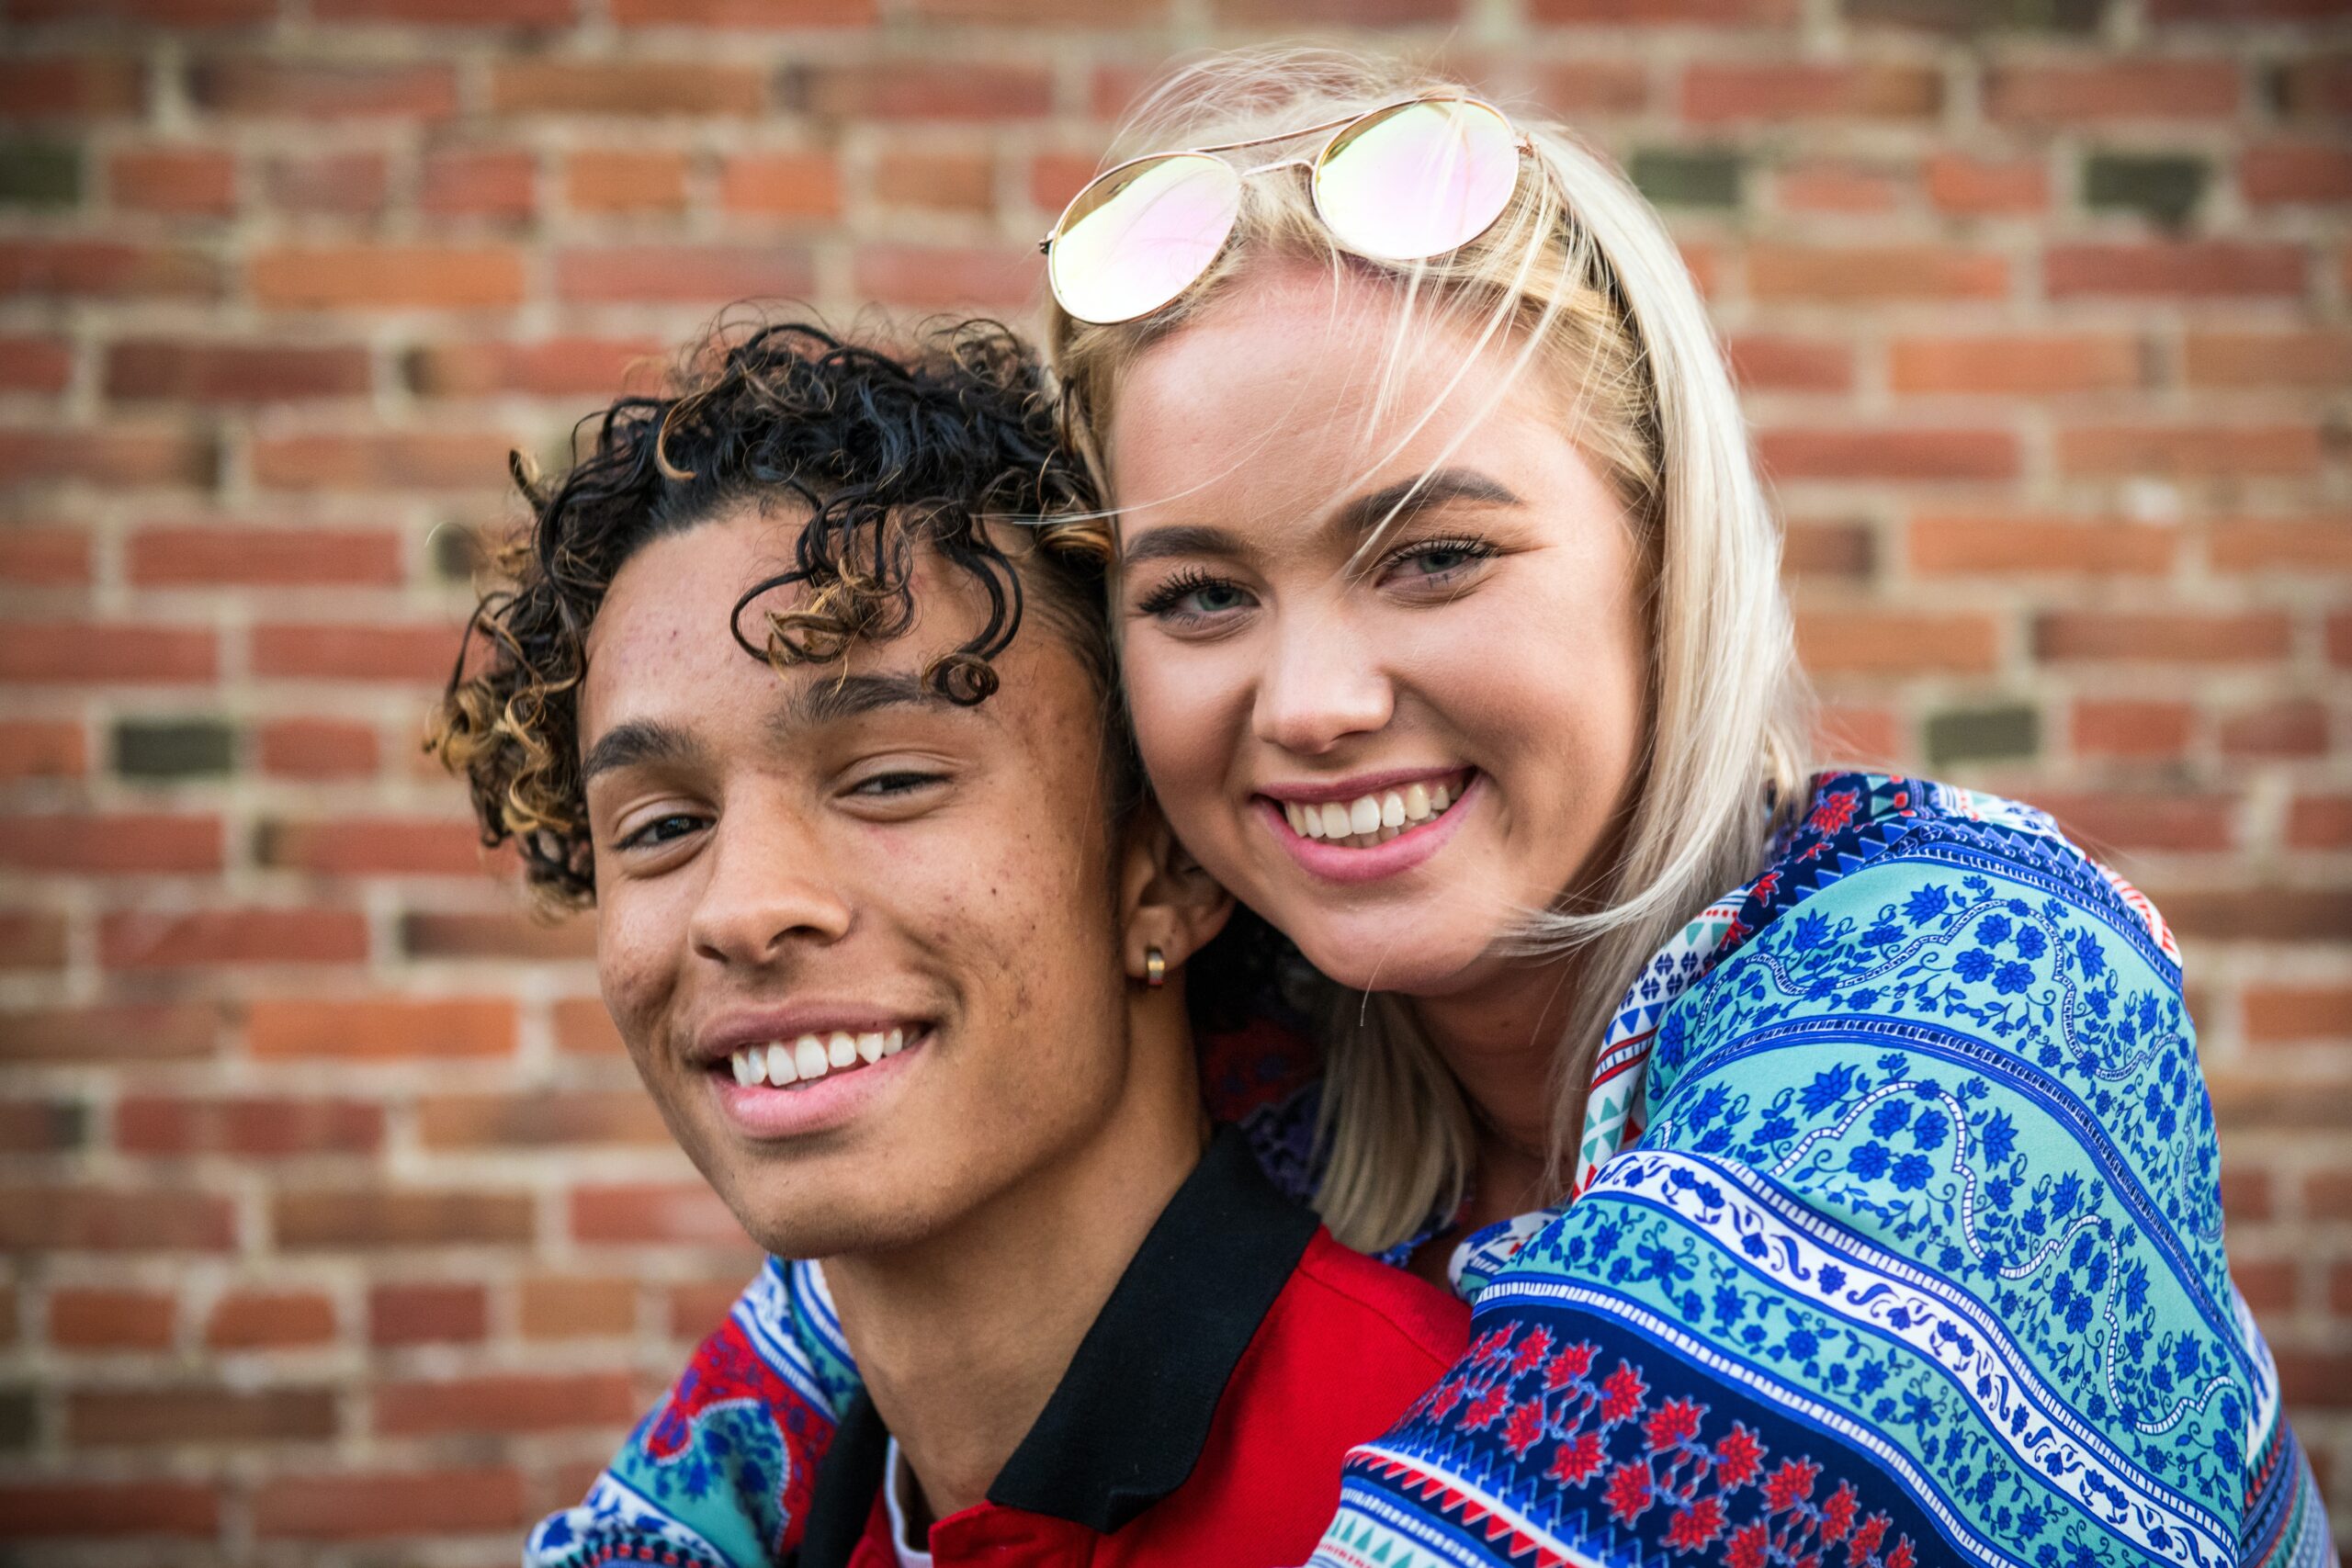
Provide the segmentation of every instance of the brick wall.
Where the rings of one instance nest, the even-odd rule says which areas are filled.
[[[2352,27],[2333,0],[4,0],[0,7],[0,1532],[43,1562],[501,1563],[527,1517],[569,1499],[752,1267],[752,1252],[667,1143],[600,1013],[585,929],[534,929],[480,866],[458,793],[418,756],[419,711],[452,655],[471,525],[498,518],[509,446],[553,457],[567,423],[730,298],[762,294],[1028,310],[1038,274],[1030,243],[1093,162],[1108,115],[1174,50],[1353,24],[1385,28],[1584,126],[1666,206],[1728,331],[1787,516],[1805,651],[1856,748],[2043,801],[2159,897],[2182,932],[2225,1144],[2233,1249],[2346,1524],[2352,1524]]]

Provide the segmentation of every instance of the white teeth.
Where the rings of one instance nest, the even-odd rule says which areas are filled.
[[[1430,795],[1427,787],[1419,782],[1412,783],[1403,793],[1401,802],[1404,818],[1417,823],[1432,816]]]
[[[747,1087],[752,1082],[750,1052],[739,1049],[730,1055],[730,1069],[735,1081],[739,1086]]]
[[[766,1077],[768,1082],[778,1087],[787,1086],[797,1080],[799,1074],[793,1047],[779,1040],[770,1043],[764,1050]]]
[[[1314,840],[1320,840],[1326,837],[1321,809],[1318,806],[1310,805],[1300,807],[1300,818],[1306,836]]]
[[[883,1052],[885,1055],[895,1055],[903,1049],[905,1041],[904,1029],[892,1029],[885,1039]]]
[[[1360,797],[1351,802],[1283,803],[1283,812],[1294,831],[1304,837],[1354,848],[1365,848],[1388,841],[1410,826],[1428,821],[1447,809],[1455,800],[1455,792],[1448,784],[1416,782],[1400,790]]]
[[[1400,829],[1406,820],[1404,800],[1399,793],[1392,791],[1385,795],[1380,801],[1380,824],[1384,829]]]
[[[1284,802],[1282,807],[1287,823],[1294,834],[1305,837],[1306,828],[1301,810],[1295,803]]]
[[[813,1035],[803,1035],[796,1042],[793,1048],[796,1067],[801,1079],[821,1078],[829,1069],[828,1054],[824,1043]]]
[[[1330,801],[1320,807],[1324,838],[1336,839],[1347,837],[1351,832],[1351,815],[1347,807],[1340,803]]]
[[[860,1034],[857,1038],[855,1047],[858,1058],[868,1065],[877,1062],[885,1053],[885,1035],[877,1032]]]
[[[1381,820],[1381,805],[1374,797],[1365,796],[1353,801],[1349,808],[1350,826],[1352,832],[1359,835],[1377,832]]]
[[[1441,784],[1431,788],[1430,798],[1432,815],[1445,811],[1452,802],[1453,797],[1447,786]]]
[[[856,1037],[845,1032],[835,1032],[827,1042],[827,1056],[831,1068],[845,1068],[854,1065],[857,1059]]]

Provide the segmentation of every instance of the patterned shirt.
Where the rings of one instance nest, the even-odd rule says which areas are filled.
[[[2332,1562],[2328,1527],[2259,1333],[2230,1279],[2222,1242],[2217,1146],[2173,940],[2153,905],[2027,807],[1925,781],[1849,773],[1820,777],[1807,817],[1772,846],[1763,873],[1701,912],[1630,987],[1598,1057],[1571,1201],[1478,1234],[1455,1255],[1456,1286],[1475,1302],[1470,1349],[1387,1436],[1354,1450],[1314,1568],[1840,1564],[1858,1568],[1956,1562],[2029,1568],[2138,1562],[2230,1568]],[[808,1479],[856,1377],[815,1268],[772,1262],[582,1505],[544,1521],[529,1545],[534,1568],[649,1562],[738,1568],[781,1559],[806,1517]],[[1307,1100],[1294,1094],[1248,1118],[1268,1174],[1295,1192],[1313,1186]]]

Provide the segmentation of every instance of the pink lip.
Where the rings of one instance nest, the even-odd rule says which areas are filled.
[[[896,1054],[868,1064],[832,1070],[820,1079],[780,1089],[766,1085],[740,1085],[722,1070],[707,1075],[723,1116],[739,1134],[753,1140],[769,1141],[801,1137],[839,1128],[866,1113],[902,1083],[910,1066],[930,1043],[928,1030]]]
[[[1432,857],[1457,831],[1465,814],[1484,795],[1485,774],[1474,773],[1461,795],[1447,810],[1430,821],[1400,833],[1396,838],[1368,848],[1344,848],[1304,837],[1292,830],[1281,807],[1271,800],[1261,800],[1260,810],[1271,831],[1305,870],[1327,880],[1346,884],[1371,883],[1411,870]],[[1447,776],[1442,773],[1414,775],[1418,778]]]
[[[695,1032],[689,1055],[691,1064],[700,1066],[723,1066],[735,1050],[781,1040],[789,1043],[803,1035],[827,1036],[839,1031],[856,1035],[906,1028],[910,1037],[928,1021],[907,1013],[895,1013],[866,1004],[818,1000],[803,1001],[787,1007],[722,1014]]]
[[[1441,768],[1393,770],[1337,779],[1261,784],[1257,793],[1275,800],[1300,803],[1348,800],[1405,787],[1416,782],[1426,784],[1457,778],[1466,771],[1462,765]]]

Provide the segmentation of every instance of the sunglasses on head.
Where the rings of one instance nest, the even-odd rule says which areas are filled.
[[[1487,231],[1507,209],[1519,184],[1521,157],[1533,147],[1493,106],[1468,96],[1433,94],[1393,104],[1353,118],[1242,141],[1149,154],[1122,163],[1094,178],[1073,197],[1042,243],[1055,299],[1071,318],[1092,324],[1112,324],[1139,318],[1173,301],[1211,267],[1238,218],[1245,178],[1295,167],[1306,172],[1315,211],[1336,241],[1350,252],[1382,262],[1418,263],[1454,251]],[[1304,137],[1331,131],[1314,157],[1293,157],[1239,169],[1217,154]]]

